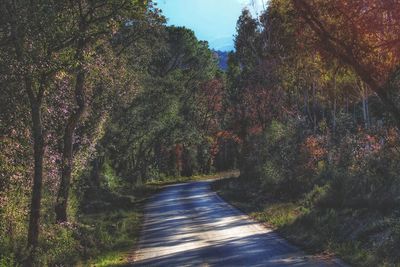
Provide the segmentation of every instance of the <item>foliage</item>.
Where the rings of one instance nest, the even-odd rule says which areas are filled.
[[[109,250],[123,250],[134,243],[141,217],[138,201],[154,191],[149,183],[156,185],[185,181],[218,171],[239,168],[241,174],[233,186],[242,189],[229,195],[240,202],[240,194],[249,199],[247,206],[256,205],[255,217],[295,234],[295,239],[339,253],[350,253],[355,263],[375,264],[377,259],[397,263],[394,251],[398,243],[398,207],[400,199],[399,101],[399,6],[395,1],[373,0],[272,0],[259,17],[253,17],[249,10],[244,9],[236,24],[235,51],[229,53],[225,72],[218,69],[218,58],[205,41],[198,40],[191,29],[166,25],[162,13],[152,1],[131,0],[17,1],[5,0],[0,2],[0,217],[0,265],[17,265],[50,266],[75,263],[82,257],[89,258]],[[349,241],[344,225],[357,235]],[[374,252],[374,256],[367,257],[363,243]],[[297,226],[305,231],[305,237],[292,230]],[[369,221],[365,214],[377,216],[377,221]],[[312,225],[317,234],[312,234],[307,225]],[[268,207],[257,205],[257,201],[268,203]],[[389,240],[381,240],[390,233]]]
[[[259,18],[251,16],[250,11],[244,10],[237,23],[236,51],[231,53],[227,71],[226,129],[237,135],[240,139],[238,146],[241,174],[239,179],[227,185],[224,190],[226,197],[262,221],[277,227],[288,236],[308,247],[321,247],[329,252],[334,251],[352,263],[373,266],[380,264],[399,264],[394,252],[389,249],[395,243],[386,239],[387,234],[396,229],[395,224],[384,222],[398,219],[398,208],[400,192],[399,169],[398,109],[396,102],[398,91],[398,32],[399,28],[398,3],[383,1],[332,1],[272,0]],[[357,237],[349,238],[349,229],[357,233]],[[378,222],[369,220],[367,216],[377,216]],[[368,256],[367,250],[373,251],[373,255]],[[374,223],[382,226],[375,228]]]

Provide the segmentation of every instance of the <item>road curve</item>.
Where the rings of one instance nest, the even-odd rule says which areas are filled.
[[[268,266],[345,266],[337,260],[324,260],[305,255],[302,251],[291,245],[272,231],[253,221],[224,201],[210,189],[210,180],[169,186],[150,199],[145,209],[145,221],[138,249],[135,254],[135,259],[133,266]]]

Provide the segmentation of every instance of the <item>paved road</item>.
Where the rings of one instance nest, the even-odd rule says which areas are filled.
[[[275,233],[254,222],[224,201],[211,191],[209,181],[203,181],[169,186],[150,200],[146,208],[146,214],[144,227],[138,251],[136,252],[134,266],[273,266],[345,266],[336,260],[322,260],[306,255],[298,249],[289,244]]]

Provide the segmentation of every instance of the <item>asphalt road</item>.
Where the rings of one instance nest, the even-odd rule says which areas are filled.
[[[169,186],[152,198],[146,206],[146,213],[144,226],[133,266],[272,266],[345,266],[337,260],[328,260],[306,255],[299,249],[291,245],[272,231],[253,221],[225,202],[215,193],[211,191],[209,180]]]

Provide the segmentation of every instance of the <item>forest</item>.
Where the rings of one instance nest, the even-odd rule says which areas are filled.
[[[142,217],[141,202],[159,188],[154,185],[232,170],[240,170],[239,177],[216,183],[216,188],[223,197],[249,211],[259,220],[269,223],[290,240],[306,249],[333,254],[356,266],[397,266],[400,262],[398,251],[400,243],[400,3],[396,0],[271,0],[258,18],[245,8],[237,21],[234,51],[229,53],[227,66],[221,67],[217,53],[204,41],[198,40],[191,29],[168,25],[162,12],[152,0],[30,0],[1,0],[0,8],[0,266],[85,266],[103,255],[115,255],[134,246]]]

